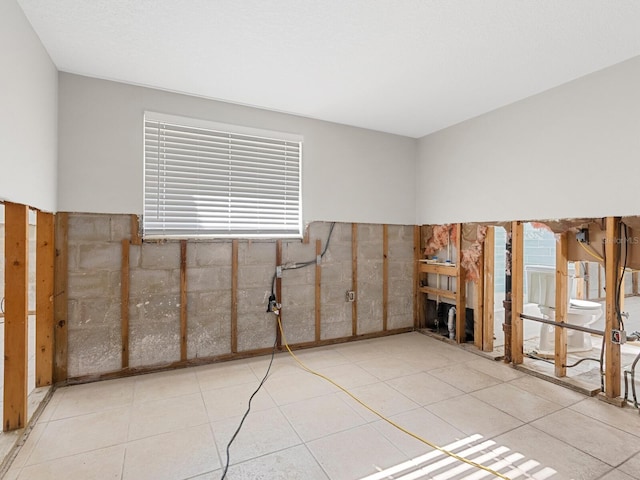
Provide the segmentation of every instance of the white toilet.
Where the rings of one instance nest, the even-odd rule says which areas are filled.
[[[550,266],[528,265],[525,266],[527,294],[526,298],[528,302],[537,304],[544,317],[555,321],[555,286],[556,272],[555,267]],[[582,300],[572,298],[575,294],[575,287],[574,283],[575,271],[571,263],[568,274],[568,282],[569,302],[567,314],[567,322],[574,325],[589,326],[598,320],[602,314],[602,308],[600,304],[592,301]],[[589,333],[567,329],[567,351],[571,353],[588,351],[592,349],[591,337]],[[553,356],[555,352],[555,327],[551,325],[541,324],[540,339],[537,354],[541,356]]]

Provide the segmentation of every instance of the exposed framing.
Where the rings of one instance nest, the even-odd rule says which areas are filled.
[[[356,297],[352,303],[352,336],[356,336],[358,331],[358,275],[357,268],[358,260],[357,256],[358,238],[358,226],[356,223],[352,223],[352,290]]]
[[[383,265],[382,272],[383,276],[382,283],[383,281],[382,290],[383,299],[382,308],[382,330],[385,331],[388,329],[388,303],[389,289],[388,283],[389,269],[388,254],[389,250],[388,231],[388,225],[384,224],[382,227],[383,254]]]
[[[28,342],[28,289],[29,277],[28,270],[29,214],[27,205],[5,202],[5,304],[4,359],[3,426],[4,432],[26,427],[27,421],[27,410]]]
[[[416,225],[413,229],[413,250],[414,256],[413,279],[413,306],[414,328],[420,328],[422,321],[422,301],[421,296],[419,293],[420,285],[419,262],[422,252],[421,227]]]
[[[187,359],[187,324],[188,320],[187,289],[187,240],[181,240],[180,243],[180,357],[183,362]]]
[[[36,349],[35,353],[36,387],[52,386],[53,378],[54,334],[54,314],[53,309],[54,287],[54,262],[55,256],[54,233],[54,226],[55,218],[54,214],[38,211],[37,215],[36,236]]]
[[[282,305],[282,275],[276,275],[276,284],[275,288],[277,301]],[[282,240],[276,240],[276,259],[275,257],[276,268],[282,266]],[[282,336],[281,331],[276,322],[275,328],[276,338],[276,344],[279,349],[283,348],[282,347]],[[280,318],[282,314],[282,310],[280,306]]]
[[[123,369],[128,368],[129,366],[129,297],[130,289],[130,241],[125,238],[122,242],[121,275],[121,364]]]
[[[315,243],[316,251],[315,281],[315,310],[314,308],[315,316],[315,341],[317,342],[321,340],[321,276],[322,272],[321,259],[322,247],[321,240],[317,239]]]
[[[568,297],[567,287],[568,277],[568,234],[566,232],[556,236],[557,240],[556,249],[556,267],[555,290],[555,321],[563,323],[567,323]],[[554,355],[555,375],[558,377],[565,377],[567,372],[566,364],[567,362],[567,329],[555,326],[555,350]]]
[[[458,223],[456,226],[456,232],[455,245],[457,258],[455,267],[456,271],[456,343],[465,343],[466,337],[466,272],[462,265],[461,259],[462,245],[462,224]]]
[[[524,242],[523,223],[519,221],[514,221],[511,226],[512,240],[511,269],[512,288],[511,303],[511,360],[514,365],[523,364],[523,331],[522,320],[520,316],[523,311],[523,290]]]
[[[69,217],[67,212],[61,212],[56,215],[56,230],[55,234],[56,256],[54,276],[54,282],[55,286],[54,293],[55,352],[54,361],[54,382],[62,382],[67,380],[68,374],[68,292],[67,288],[68,280],[68,227]]]
[[[484,326],[483,324],[485,315],[484,314],[484,293],[485,287],[484,283],[485,279],[484,271],[485,243],[483,242],[481,246],[482,251],[479,259],[477,280],[475,284],[474,301],[474,344],[479,350],[483,350],[484,338]]]
[[[619,245],[621,221],[620,217],[606,217],[605,246],[605,257],[606,261],[605,268],[606,300],[605,335],[605,396],[610,399],[619,398],[621,381],[620,345],[612,343],[611,331],[619,328],[619,321],[616,314],[616,307],[615,288],[609,288],[616,285],[619,273],[616,268],[617,263],[620,253],[620,243]]]
[[[239,243],[237,239],[232,240],[231,283],[231,323],[230,327],[231,345],[231,353],[238,353],[238,259]]]

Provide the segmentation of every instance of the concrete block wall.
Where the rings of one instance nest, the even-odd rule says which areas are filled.
[[[120,293],[122,240],[130,238],[130,215],[73,214],[69,215],[69,252],[68,279],[69,321],[68,325],[69,345],[68,368],[70,377],[100,374],[121,369],[121,300]],[[180,242],[170,241],[130,246],[129,339],[129,363],[131,367],[145,367],[170,363],[180,360]],[[231,353],[232,241],[187,241],[187,355],[189,359],[212,357]],[[241,352],[271,347],[275,340],[275,318],[266,309],[276,265],[276,241],[239,240],[238,245],[238,271],[237,348]],[[352,304],[346,301],[344,293],[352,288],[352,224],[336,223],[321,268],[321,340],[352,336]],[[382,332],[382,225],[360,224],[358,228],[358,334]],[[413,226],[389,226],[388,329],[413,326]],[[282,317],[287,341],[292,344],[315,341],[315,264],[305,268],[284,270],[282,278]],[[324,249],[331,226],[329,222],[315,222],[309,226],[309,243],[293,240],[282,241],[282,264],[287,265],[316,259],[316,239],[320,239]]]
[[[390,330],[407,326],[407,318],[411,318],[413,314],[413,265],[414,260],[413,245],[413,226],[388,225],[388,266],[389,270],[388,287],[388,312],[387,325]]]
[[[352,304],[345,301],[347,291],[352,289],[352,225],[348,223],[336,223],[332,235],[330,247],[326,254],[322,264],[321,313],[322,321],[321,340],[351,336],[352,332]],[[315,238],[323,238],[323,249],[330,225],[323,223],[324,232],[319,232]],[[313,228],[319,224],[313,224]]]
[[[121,241],[129,233],[130,217],[122,215],[80,214],[69,214],[68,246],[68,372],[70,377],[113,371],[121,367],[121,346],[120,311]]]
[[[383,294],[383,229],[381,225],[359,224],[357,231],[357,255],[358,259],[357,272],[358,289],[357,293],[358,305],[358,333],[370,333],[382,330]]]
[[[238,320],[237,324],[238,334],[238,352],[274,346],[276,330],[273,314],[265,312],[271,289],[271,285],[276,263],[276,242],[240,241],[239,245],[238,264]]]
[[[209,357],[231,352],[230,328],[231,316],[231,278],[232,250],[230,242],[213,242],[211,243],[188,243],[187,248],[187,299],[188,303],[187,314],[188,319],[187,328],[187,358]]]

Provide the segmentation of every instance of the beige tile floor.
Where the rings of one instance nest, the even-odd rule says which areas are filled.
[[[499,470],[511,478],[640,480],[640,416],[636,410],[618,408],[527,375],[506,366],[415,332],[396,336],[298,352],[301,359],[336,380],[401,425],[430,440]],[[57,389],[7,474],[6,480],[65,479],[203,480],[220,478],[226,445],[246,407],[247,399],[264,373],[269,358],[259,358]],[[388,425],[333,386],[301,370],[286,353],[277,354],[271,374],[255,401],[251,413],[231,449],[230,479],[342,479],[346,480],[405,479],[489,479],[491,475],[445,456]]]

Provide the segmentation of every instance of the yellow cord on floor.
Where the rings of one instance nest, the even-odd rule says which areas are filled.
[[[304,370],[325,380],[332,384],[345,393],[358,403],[371,412],[383,420],[399,430],[438,451],[457,460],[487,472],[499,478],[506,480],[510,480],[508,477],[490,468],[472,461],[447,450],[408,430],[391,420],[362,401],[346,389],[331,379],[307,366],[300,360],[296,356],[290,348],[287,342],[281,320],[280,315],[277,315],[278,327],[281,334],[282,342],[291,356]]]

